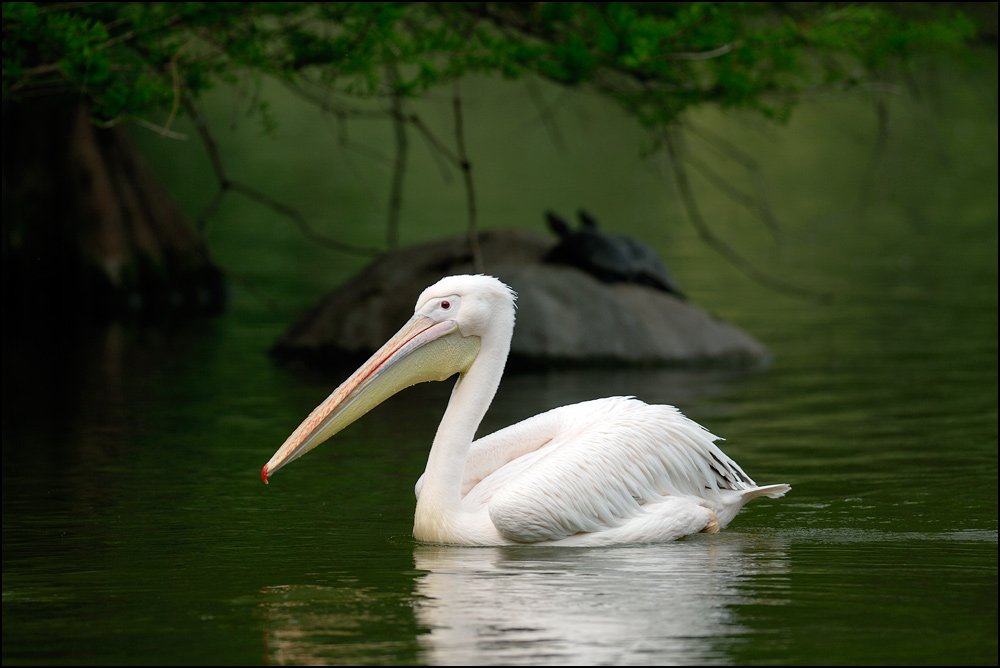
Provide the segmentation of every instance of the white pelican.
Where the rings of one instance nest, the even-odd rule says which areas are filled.
[[[413,534],[421,542],[463,545],[550,544],[583,546],[670,541],[697,532],[716,532],[727,526],[744,504],[759,496],[778,498],[791,489],[786,483],[760,487],[713,443],[718,438],[668,405],[649,405],[630,397],[611,397],[553,409],[474,441],[475,433],[495,395],[509,352],[515,317],[515,293],[498,279],[482,275],[448,276],[421,293],[412,319],[305,419],[261,470],[264,483],[281,467],[319,445],[396,392],[420,382],[459,376],[432,444],[425,470],[416,485],[417,498]]]

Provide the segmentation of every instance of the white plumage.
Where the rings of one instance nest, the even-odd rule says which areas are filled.
[[[595,545],[668,541],[701,531],[714,532],[726,527],[745,503],[759,496],[780,497],[790,489],[785,483],[760,487],[713,443],[718,438],[671,406],[649,405],[629,396],[598,399],[547,411],[473,442],[473,436],[495,394],[508,355],[514,323],[514,293],[497,279],[485,276],[451,276],[440,281],[422,293],[411,321],[307,418],[261,471],[265,482],[274,471],[325,440],[392,394],[416,382],[445,379],[458,372],[458,380],[432,445],[425,471],[416,484],[415,538],[424,542],[470,545],[534,544]]]

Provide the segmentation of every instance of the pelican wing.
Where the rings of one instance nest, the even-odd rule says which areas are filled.
[[[467,465],[467,483],[478,465],[487,471],[515,449],[528,450],[498,466],[467,494],[466,503],[488,503],[488,513],[497,530],[509,539],[521,542],[556,540],[582,532],[596,532],[619,526],[643,512],[642,506],[669,496],[695,497],[709,508],[722,504],[722,490],[754,489],[755,483],[713,443],[718,438],[671,406],[646,404],[633,398],[612,397],[555,409],[476,442]]]
[[[476,440],[472,443],[466,463],[463,479],[462,494],[468,503],[487,503],[498,488],[508,483],[512,476],[518,475],[532,462],[549,451],[554,446],[558,446],[559,439],[565,437],[566,425],[560,414],[570,406],[544,412]]]

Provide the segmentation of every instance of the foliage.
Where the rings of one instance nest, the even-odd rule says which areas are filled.
[[[534,74],[571,86],[588,86],[619,101],[646,125],[672,124],[689,108],[708,103],[753,109],[778,119],[786,117],[799,93],[819,87],[861,85],[921,51],[958,46],[974,36],[974,23],[946,5],[901,5],[820,3],[187,3],[55,3],[3,2],[3,100],[23,100],[34,96],[71,93],[88,98],[95,118],[108,125],[163,109],[179,110],[179,98],[246,75],[278,77],[321,104],[336,108],[346,100],[396,94],[418,96],[431,87],[473,73],[495,73],[511,78]]]

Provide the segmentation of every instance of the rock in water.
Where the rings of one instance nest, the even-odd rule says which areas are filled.
[[[771,360],[767,348],[734,325],[720,321],[702,309],[661,290],[633,282],[607,283],[571,267],[542,262],[554,244],[542,235],[517,231],[492,231],[479,235],[486,270],[518,291],[517,323],[512,343],[510,365],[515,368],[523,364],[591,366],[596,365],[720,365],[756,368]],[[300,361],[314,367],[331,368],[354,365],[368,357],[412,315],[414,304],[422,289],[448,274],[475,273],[466,236],[387,252],[339,288],[332,291],[288,329],[271,351],[279,360]]]

